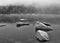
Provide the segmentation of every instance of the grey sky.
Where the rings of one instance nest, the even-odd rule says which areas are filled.
[[[0,5],[4,5],[15,4],[22,4],[29,5],[33,4],[40,5],[44,5],[42,6],[53,4],[60,4],[60,0],[0,0]]]

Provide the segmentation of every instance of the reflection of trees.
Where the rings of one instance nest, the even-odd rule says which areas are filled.
[[[10,23],[14,23],[20,20],[19,19],[17,16],[15,16],[11,17],[7,16],[0,16],[0,22],[5,22]]]

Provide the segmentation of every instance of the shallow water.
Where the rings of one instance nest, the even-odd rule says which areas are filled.
[[[40,43],[35,39],[34,35],[35,35],[35,27],[33,25],[30,25],[30,26],[22,26],[22,27],[18,27],[17,29],[16,24],[8,24],[7,22],[5,27],[0,28],[0,40],[4,41],[4,40],[9,40],[15,43],[15,42],[18,43],[19,42],[19,43]],[[52,27],[53,27],[53,32],[51,34],[48,35],[50,36],[50,41],[45,43],[60,43],[60,29],[59,29],[60,28],[60,25],[53,25]],[[3,40],[3,39],[5,39]],[[9,43],[9,42],[8,43]]]

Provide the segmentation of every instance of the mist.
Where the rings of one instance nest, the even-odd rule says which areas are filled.
[[[54,5],[59,4],[60,4],[60,0],[0,0],[0,6],[12,5],[10,4],[15,5],[21,5],[22,4],[28,6],[28,5],[37,6],[48,6],[52,4],[56,4]]]

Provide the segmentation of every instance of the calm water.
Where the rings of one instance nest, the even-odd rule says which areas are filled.
[[[3,43],[7,42],[5,43],[9,43],[10,42],[4,40],[9,40],[11,42],[12,41],[14,43],[39,43],[34,37],[35,33],[34,29],[35,31],[35,27],[33,25],[20,27],[18,28],[17,29],[16,24],[6,24],[6,26],[5,27],[1,27],[0,30],[0,42],[1,42],[6,41]],[[55,29],[53,29],[54,31],[50,34],[49,35],[51,39],[49,42],[45,42],[48,43],[60,43],[60,25],[55,25],[51,26]],[[1,41],[1,40],[2,40],[3,41]]]

